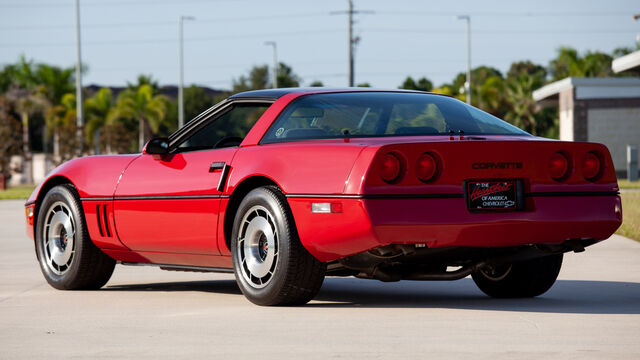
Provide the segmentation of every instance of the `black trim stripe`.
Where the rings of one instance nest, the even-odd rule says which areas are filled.
[[[25,202],[25,205],[23,206],[27,207],[32,205],[36,203],[35,199],[34,201]]]
[[[441,199],[464,198],[464,194],[375,194],[353,195],[346,195],[308,194],[287,194],[286,198],[316,198],[339,199]],[[612,196],[620,194],[616,191],[594,191],[592,192],[535,192],[523,194],[526,197],[556,197],[579,196]]]
[[[437,194],[366,194],[362,195],[350,194],[286,194],[286,198],[315,198],[338,199],[439,199],[464,198],[464,194],[444,193]],[[82,201],[100,201],[123,200],[161,200],[184,199],[207,199],[230,198],[230,195],[157,195],[153,196],[122,196],[98,198],[99,197],[89,197],[81,198]],[[552,197],[575,196],[608,196],[619,195],[619,191],[585,191],[583,192],[533,192],[524,194],[525,197]]]
[[[340,199],[403,199],[448,198],[463,198],[463,194],[376,194],[354,195],[337,195],[315,194],[289,194],[285,197],[292,198],[326,198],[331,199],[335,198]]]
[[[112,201],[113,199],[113,197],[83,197],[79,200],[84,201]]]
[[[225,198],[229,198],[231,195],[157,195],[153,196],[127,196],[105,197],[87,197],[81,198],[81,201],[102,201],[125,200],[160,200],[183,199],[208,199]]]
[[[619,191],[582,191],[580,192],[533,192],[525,194],[526,197],[557,197],[578,196],[610,196],[619,195]]]
[[[364,195],[344,195],[336,194],[332,195],[322,194],[286,194],[287,199],[288,198],[337,198],[358,199],[362,199]]]
[[[159,195],[157,196],[118,196],[114,197],[114,200],[165,200],[186,199],[216,199],[221,197],[221,195]]]

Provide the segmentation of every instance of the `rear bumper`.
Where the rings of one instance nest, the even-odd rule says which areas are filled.
[[[622,211],[620,197],[616,195],[602,196],[527,196],[525,211],[494,213],[470,213],[463,198],[405,199],[382,198],[372,199],[354,198],[288,198],[302,243],[312,255],[322,261],[330,261],[389,244],[425,244],[431,248],[455,246],[488,247],[499,247],[532,244],[557,244],[569,239],[591,238],[597,241],[603,240],[611,236],[622,222]],[[311,213],[312,202],[342,203],[343,213]]]

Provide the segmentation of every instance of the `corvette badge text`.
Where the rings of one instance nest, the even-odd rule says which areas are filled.
[[[476,170],[493,169],[523,169],[523,162],[479,162],[472,164],[472,169]]]

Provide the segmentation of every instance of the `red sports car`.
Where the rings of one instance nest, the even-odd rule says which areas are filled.
[[[305,304],[317,294],[325,276],[354,276],[385,281],[412,280],[456,280],[470,275],[482,291],[493,297],[534,297],[547,291],[557,278],[565,251],[581,252],[586,247],[607,238],[621,225],[622,209],[614,167],[606,146],[592,143],[555,141],[536,137],[486,113],[450,97],[422,92],[311,88],[251,91],[237,94],[213,106],[167,138],[151,139],[141,154],[96,156],[75,159],[56,168],[25,203],[29,236],[33,238],[40,267],[47,281],[57,289],[101,288],[111,276],[115,264],[150,264],[166,270],[233,272],[241,290],[250,301],[262,305]]]

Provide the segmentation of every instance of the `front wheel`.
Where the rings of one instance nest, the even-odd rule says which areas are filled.
[[[495,265],[490,265],[477,270],[471,275],[477,286],[486,294],[492,297],[501,298],[515,298],[534,297],[542,294],[549,290],[556,280],[562,265],[563,254],[555,254],[529,260],[517,262],[511,264]]]
[[[285,198],[277,187],[268,186],[255,189],[248,193],[241,203],[235,218],[232,235],[231,249],[236,280],[243,294],[252,302],[259,305],[299,305],[310,301],[318,292],[323,282],[326,265],[313,257],[300,243],[292,216]]]
[[[82,210],[82,206],[72,185],[60,185],[51,189],[44,198],[39,210],[35,235],[37,257],[43,274],[48,283],[55,288],[63,290],[88,289],[96,289],[102,287],[110,278],[115,266],[115,262],[94,245],[89,237]]]

